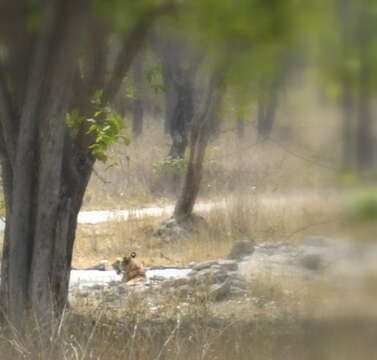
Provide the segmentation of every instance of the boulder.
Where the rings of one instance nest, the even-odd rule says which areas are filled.
[[[236,271],[238,268],[238,264],[236,261],[232,260],[224,260],[222,259],[218,261],[218,265],[220,266],[222,270],[229,271]]]
[[[230,293],[231,286],[230,281],[225,281],[225,282],[218,284],[214,284],[210,286],[209,293],[210,297],[215,301],[220,301],[224,300],[229,297]]]
[[[193,266],[192,270],[197,271],[201,271],[201,270],[209,268],[214,265],[218,264],[218,261],[216,260],[211,260],[207,261],[198,263],[197,264]]]
[[[255,245],[254,241],[249,239],[244,239],[242,240],[238,240],[234,242],[230,252],[228,256],[228,259],[235,260],[239,260],[243,258],[245,256],[251,255],[254,251]]]

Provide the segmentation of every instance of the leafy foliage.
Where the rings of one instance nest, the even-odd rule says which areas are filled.
[[[352,205],[353,214],[355,218],[360,220],[367,221],[377,222],[377,192],[376,188],[368,191],[363,192],[353,198]]]
[[[130,141],[130,138],[120,133],[125,127],[119,114],[108,105],[102,106],[102,100],[103,90],[97,90],[92,99],[95,110],[94,114],[88,118],[80,115],[79,110],[75,109],[66,115],[65,121],[67,126],[71,129],[78,129],[84,126],[87,134],[91,134],[93,137],[93,142],[88,146],[93,155],[99,160],[105,162],[107,158],[106,152],[109,146],[119,141],[123,141],[124,145],[129,145]]]
[[[173,157],[169,156],[164,159],[160,161],[153,163],[153,168],[154,168],[156,172],[163,173],[169,172],[172,173],[180,173],[185,167],[187,163],[187,159],[179,157]]]

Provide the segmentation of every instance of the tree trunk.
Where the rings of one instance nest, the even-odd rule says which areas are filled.
[[[206,100],[202,110],[195,119],[191,129],[190,148],[190,154],[182,189],[177,201],[174,212],[174,216],[178,222],[183,222],[191,217],[193,210],[200,188],[202,176],[203,163],[206,149],[209,139],[214,119],[218,119],[217,112],[221,103],[224,92],[222,88],[222,79],[219,73],[215,72],[212,77],[208,86]]]
[[[91,52],[85,54],[84,35],[88,32],[87,21],[91,16],[90,1],[60,0],[51,0],[38,7],[40,23],[33,35],[31,58],[27,65],[27,82],[13,85],[17,78],[8,69],[7,78],[3,76],[3,64],[0,65],[0,152],[6,207],[6,222],[1,269],[0,299],[2,313],[17,335],[27,334],[29,320],[32,326],[37,324],[43,341],[48,341],[52,323],[62,312],[66,305],[77,217],[95,160],[89,149],[96,139],[92,133],[88,133],[89,120],[99,108],[107,107],[117,92],[131,62],[142,45],[147,30],[157,16],[169,10],[170,6],[158,6],[137,21],[125,40],[111,73],[107,75],[104,57],[93,57]],[[80,116],[75,127],[69,130],[65,123],[66,114],[79,108]],[[100,104],[93,104],[93,96],[99,89],[103,90]],[[105,49],[110,33],[100,38],[101,50]],[[24,38],[28,38],[30,32],[25,30]],[[95,21],[91,24],[95,27],[99,24]],[[101,125],[101,119],[97,119],[97,125]],[[7,61],[15,65],[12,58]]]
[[[63,151],[65,127],[64,117],[68,109],[74,74],[76,57],[80,39],[79,35],[83,25],[83,6],[75,6],[70,2],[54,1],[49,4],[46,23],[37,48],[20,121],[20,125],[16,156],[14,164],[12,187],[6,186],[4,190],[9,203],[9,211],[6,224],[4,247],[1,288],[2,304],[10,322],[16,330],[22,331],[28,319],[33,318],[42,324],[55,313],[51,277],[52,263],[55,259],[54,248],[58,235],[56,231],[62,215],[60,213]],[[3,161],[3,172],[8,173]]]
[[[174,105],[174,109],[171,115],[170,126],[170,133],[172,140],[172,144],[168,155],[173,158],[184,158],[185,153],[188,142],[188,134],[193,115],[193,88],[191,83],[188,79],[182,84],[176,84],[175,88],[176,90],[176,101]]]
[[[341,131],[342,137],[342,171],[348,171],[352,169],[354,161],[354,135],[352,130],[352,126],[354,114],[353,98],[352,93],[351,86],[345,78],[342,85],[342,92],[340,100],[341,113],[342,119],[342,127]]]
[[[258,141],[262,142],[267,140],[270,136],[276,116],[276,112],[278,104],[278,95],[280,88],[280,82],[276,80],[270,84],[266,90],[266,95],[264,99],[259,101],[258,105],[257,126],[257,137]]]
[[[340,79],[341,90],[340,103],[341,118],[342,122],[341,127],[342,144],[341,163],[342,171],[346,172],[351,170],[353,168],[355,160],[355,135],[352,128],[355,114],[355,97],[352,92],[355,91],[355,83],[352,81],[353,77],[348,68],[344,66],[341,70]],[[352,44],[355,40],[354,38],[355,34],[352,28],[351,21],[354,15],[351,9],[349,0],[337,0],[337,6],[340,29],[339,27],[342,44],[342,58],[347,59],[354,55],[352,55],[353,48]]]
[[[236,121],[236,132],[237,136],[241,139],[244,137],[245,129],[245,123],[244,118],[243,116],[239,116]]]
[[[359,86],[358,110],[357,117],[358,117],[356,133],[356,156],[357,166],[362,177],[364,171],[373,167],[374,155],[371,106],[371,83],[371,69],[369,49],[370,43],[370,21],[367,9],[363,9],[360,18],[360,26],[359,41],[360,47],[359,51],[360,61]]]
[[[132,77],[132,81],[134,86],[135,94],[135,98],[132,104],[132,132],[135,139],[142,135],[143,127],[144,103],[143,99],[145,95],[144,87],[143,66],[142,56],[138,56],[133,63],[131,71]]]

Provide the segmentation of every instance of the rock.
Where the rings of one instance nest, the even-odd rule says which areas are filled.
[[[213,265],[212,264],[211,268],[213,271],[217,271],[222,270],[221,266],[217,264]]]
[[[224,271],[220,270],[220,271],[213,272],[213,275],[211,275],[211,280],[213,280],[213,282],[218,283],[224,282],[228,277],[228,273]]]
[[[238,268],[238,264],[236,261],[232,260],[222,260],[222,259],[218,261],[218,265],[224,270],[229,271],[236,271]]]
[[[313,254],[306,254],[301,257],[299,261],[299,264],[304,267],[310,270],[317,271],[324,267],[323,260],[321,254],[315,253],[311,253]]]
[[[209,261],[197,263],[192,269],[196,271],[201,271],[201,270],[209,268],[214,265],[218,264],[218,261],[216,260],[209,260]]]
[[[191,280],[187,278],[178,278],[173,281],[173,286],[180,287],[178,286],[183,286],[189,284]]]
[[[232,288],[242,289],[243,290],[247,290],[249,287],[249,283],[245,280],[243,279],[241,280],[237,278],[229,278],[229,280],[231,284]]]
[[[156,281],[160,282],[166,280],[165,277],[156,275],[153,276],[148,279],[152,281]]]
[[[209,294],[214,301],[221,301],[226,299],[230,294],[230,290],[231,286],[229,281],[226,281],[220,284],[214,284],[210,287]]]
[[[228,259],[239,260],[243,258],[244,256],[251,255],[254,251],[254,249],[255,245],[253,240],[243,239],[245,240],[239,240],[235,241],[230,252],[228,256]]]
[[[192,277],[198,274],[198,271],[196,270],[191,270],[188,274],[189,277]]]
[[[199,281],[200,282],[206,281],[207,282],[212,282],[214,278],[215,274],[215,270],[214,272],[211,268],[207,268],[202,270],[196,274],[195,279]]]
[[[154,232],[154,236],[159,237],[168,242],[182,238],[184,238],[188,236],[188,230],[183,225],[178,223],[174,217],[172,217],[159,223],[157,227]]]

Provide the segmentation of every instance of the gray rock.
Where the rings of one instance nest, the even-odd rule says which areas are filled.
[[[212,279],[215,283],[219,283],[223,282],[229,277],[228,273],[222,270],[214,272],[211,276],[211,281]]]
[[[189,277],[192,277],[198,274],[198,271],[196,270],[191,270],[188,274]]]
[[[243,290],[247,290],[249,287],[249,283],[245,280],[241,280],[237,278],[229,278],[229,280],[231,284],[232,288],[242,289]]]
[[[245,256],[250,255],[254,252],[254,249],[255,245],[253,240],[245,239],[243,240],[239,240],[235,241],[230,252],[228,256],[228,259],[240,260],[241,259]]]
[[[220,284],[214,284],[210,287],[209,294],[214,301],[220,301],[224,300],[229,297],[230,293],[231,286],[229,281],[226,281]]]
[[[311,254],[306,254],[301,257],[299,261],[299,264],[304,267],[310,270],[317,271],[322,269],[324,265],[323,259],[320,253],[313,253]]]
[[[206,268],[197,273],[197,274],[195,277],[195,279],[201,282],[206,281],[210,282],[214,280],[213,279],[215,275],[216,271],[214,271],[210,268]]]
[[[212,265],[211,268],[213,271],[218,271],[222,269],[220,265],[216,264],[214,265]]]
[[[178,278],[173,281],[173,286],[180,287],[180,286],[184,286],[190,283],[191,280],[187,278]]]
[[[210,268],[212,266],[217,264],[218,263],[217,260],[208,260],[210,261],[201,262],[196,264],[192,269],[198,271],[200,271],[204,269]]]
[[[238,268],[238,264],[236,261],[232,260],[224,260],[222,259],[218,261],[219,266],[224,270],[229,271],[236,271]]]
[[[154,281],[164,281],[165,279],[165,277],[156,275],[155,275],[151,277],[150,276],[149,280]]]

